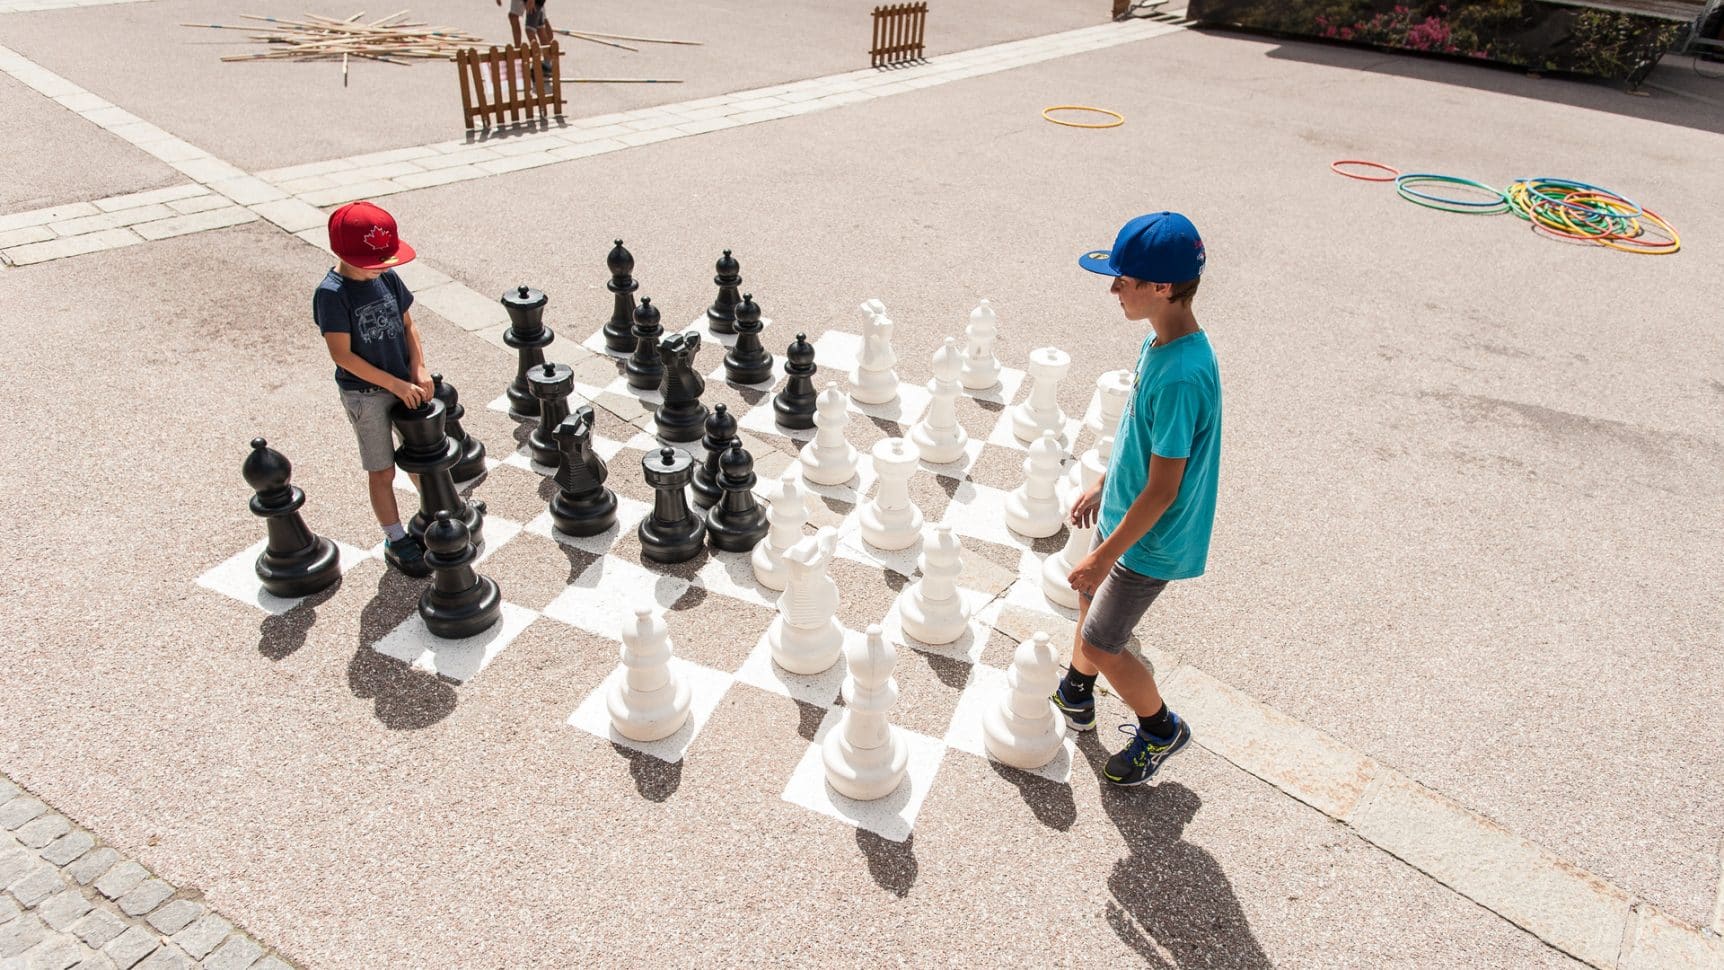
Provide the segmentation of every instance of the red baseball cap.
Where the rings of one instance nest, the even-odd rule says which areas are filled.
[[[329,216],[328,225],[330,248],[338,258],[359,269],[387,269],[412,260],[416,254],[413,248],[398,238],[396,222],[388,212],[366,201],[355,201],[339,207]]]

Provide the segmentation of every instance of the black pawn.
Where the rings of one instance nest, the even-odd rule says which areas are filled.
[[[663,363],[659,355],[659,342],[663,333],[658,309],[652,305],[650,297],[643,297],[634,312],[632,329],[633,351],[625,366],[626,378],[630,386],[640,389],[658,389],[663,372]]]
[[[295,598],[309,595],[333,585],[341,576],[338,551],[333,542],[310,531],[299,514],[306,497],[301,489],[290,484],[291,464],[283,454],[268,447],[262,437],[251,440],[252,450],[242,465],[242,475],[255,492],[249,503],[252,513],[266,519],[267,537],[266,547],[256,560],[255,571],[265,590],[278,598]]]
[[[714,282],[719,287],[716,299],[707,312],[709,328],[713,334],[734,334],[735,309],[738,303],[738,291],[742,281],[739,264],[732,256],[732,250],[726,249],[716,264]]]
[[[507,391],[510,415],[521,420],[533,420],[539,415],[539,405],[528,389],[526,376],[532,368],[544,362],[543,348],[554,341],[554,332],[543,325],[543,314],[548,297],[543,293],[522,285],[502,295],[501,301],[510,318],[510,329],[502,336],[506,345],[517,350],[519,354],[517,373]]]
[[[818,369],[815,363],[813,346],[807,342],[803,333],[798,333],[795,340],[788,348],[783,369],[787,377],[786,384],[773,400],[776,424],[787,429],[813,429],[818,394],[814,387],[813,378]]]
[[[739,442],[733,441],[721,459],[720,482],[723,492],[722,500],[707,514],[708,538],[713,548],[733,552],[748,552],[765,537],[769,528],[765,510],[761,508],[752,491],[757,479],[753,471],[753,459]]]
[[[420,508],[405,526],[410,535],[423,544],[425,532],[439,511],[449,511],[465,524],[471,543],[483,544],[483,517],[486,504],[479,500],[463,500],[455,489],[450,470],[459,459],[459,448],[445,432],[446,411],[442,402],[434,398],[417,408],[409,408],[399,401],[392,407],[391,420],[402,441],[395,453],[396,464],[404,471],[418,476]]]
[[[705,544],[707,525],[702,517],[692,512],[687,499],[687,487],[691,480],[694,461],[687,452],[668,446],[643,456],[642,465],[645,481],[656,490],[653,511],[639,524],[638,533],[644,558],[665,564],[683,562],[699,556]]]
[[[559,489],[549,502],[549,512],[557,530],[571,536],[591,536],[605,532],[616,524],[617,500],[614,492],[604,486],[609,470],[591,446],[594,412],[591,406],[583,405],[555,428],[555,438],[561,450],[561,459],[555,479]]]
[[[559,464],[561,452],[553,436],[556,428],[570,415],[568,399],[573,389],[574,382],[572,368],[565,364],[545,362],[528,373],[529,388],[539,405],[539,423],[529,435],[528,445],[533,461],[547,468],[555,468]]]
[[[663,401],[653,415],[659,438],[665,441],[683,442],[699,440],[707,417],[707,407],[699,400],[705,389],[704,379],[695,369],[695,358],[701,345],[699,332],[690,331],[665,338],[659,346],[663,369],[659,390]]]
[[[751,294],[744,294],[742,301],[735,309],[735,344],[724,360],[727,381],[742,384],[761,384],[770,382],[773,378],[774,357],[761,344],[762,325],[760,308],[752,299]]]
[[[702,443],[705,449],[704,462],[695,468],[692,481],[693,503],[700,508],[709,508],[718,502],[723,493],[719,485],[719,460],[731,444],[737,441],[738,423],[729,413],[726,405],[721,403],[714,406],[706,421]]]
[[[501,615],[500,589],[494,580],[477,574],[472,565],[478,554],[464,523],[445,510],[439,512],[425,533],[426,559],[434,574],[433,583],[422,592],[418,608],[427,628],[434,636],[445,639],[462,639],[479,634],[497,622]]]
[[[603,327],[603,338],[607,350],[619,356],[631,354],[637,345],[631,328],[635,306],[634,292],[638,289],[638,282],[631,276],[635,260],[618,238],[607,258],[607,265],[612,277],[606,287],[614,296],[614,306],[611,318]]]
[[[447,414],[445,426],[446,433],[456,442],[460,450],[459,460],[451,469],[452,479],[459,484],[480,478],[486,471],[485,464],[486,450],[484,445],[466,432],[460,422],[465,413],[464,405],[460,404],[458,390],[438,373],[433,373],[434,397],[443,402]]]

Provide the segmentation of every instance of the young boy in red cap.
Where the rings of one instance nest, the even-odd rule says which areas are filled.
[[[1127,321],[1149,321],[1152,332],[1142,343],[1133,381],[1104,478],[1075,502],[1070,521],[1080,527],[1096,521],[1095,543],[1067,578],[1081,599],[1071,665],[1052,698],[1075,730],[1095,727],[1094,684],[1104,673],[1115,691],[1137,716],[1137,724],[1120,726],[1132,739],[1103,769],[1109,783],[1126,787],[1152,782],[1163,763],[1191,743],[1190,727],[1165,705],[1150,669],[1124,648],[1136,625],[1170,581],[1194,578],[1205,570],[1216,501],[1221,422],[1221,388],[1214,351],[1190,309],[1205,263],[1204,246],[1193,224],[1179,213],[1160,212],[1134,218],[1119,230],[1113,249],[1087,252],[1078,261],[1084,269],[1113,278],[1110,288]]]
[[[411,577],[429,575],[422,546],[403,529],[393,488],[395,443],[390,411],[397,400],[413,408],[432,398],[434,386],[409,309],[414,298],[392,269],[414,258],[416,252],[398,237],[395,220],[381,208],[363,200],[342,206],[329,215],[329,246],[338,259],[313,293],[313,315],[336,367],[335,378],[345,410],[357,437],[362,467],[366,470],[371,506],[385,534],[385,559]]]

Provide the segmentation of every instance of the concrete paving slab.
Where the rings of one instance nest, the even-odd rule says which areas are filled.
[[[168,186],[184,179],[170,167],[146,155],[13,78],[0,73],[0,170],[7,174],[0,182],[0,213],[12,213]],[[0,27],[0,41],[6,36]]]

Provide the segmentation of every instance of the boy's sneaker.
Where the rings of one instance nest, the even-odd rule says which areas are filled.
[[[1062,681],[1050,697],[1056,708],[1064,715],[1067,725],[1074,730],[1083,731],[1093,730],[1095,726],[1095,703],[1093,694],[1080,701],[1068,700],[1064,694],[1065,685]]]
[[[1136,786],[1151,782],[1165,761],[1183,750],[1191,741],[1191,732],[1183,720],[1170,712],[1175,728],[1173,736],[1167,739],[1150,738],[1137,724],[1120,725],[1120,730],[1133,736],[1125,749],[1110,758],[1104,770],[1104,775],[1110,783],[1122,787]]]
[[[419,541],[408,535],[399,540],[386,540],[384,546],[384,556],[387,562],[408,576],[420,578],[430,575],[431,569],[425,559],[425,550]]]

